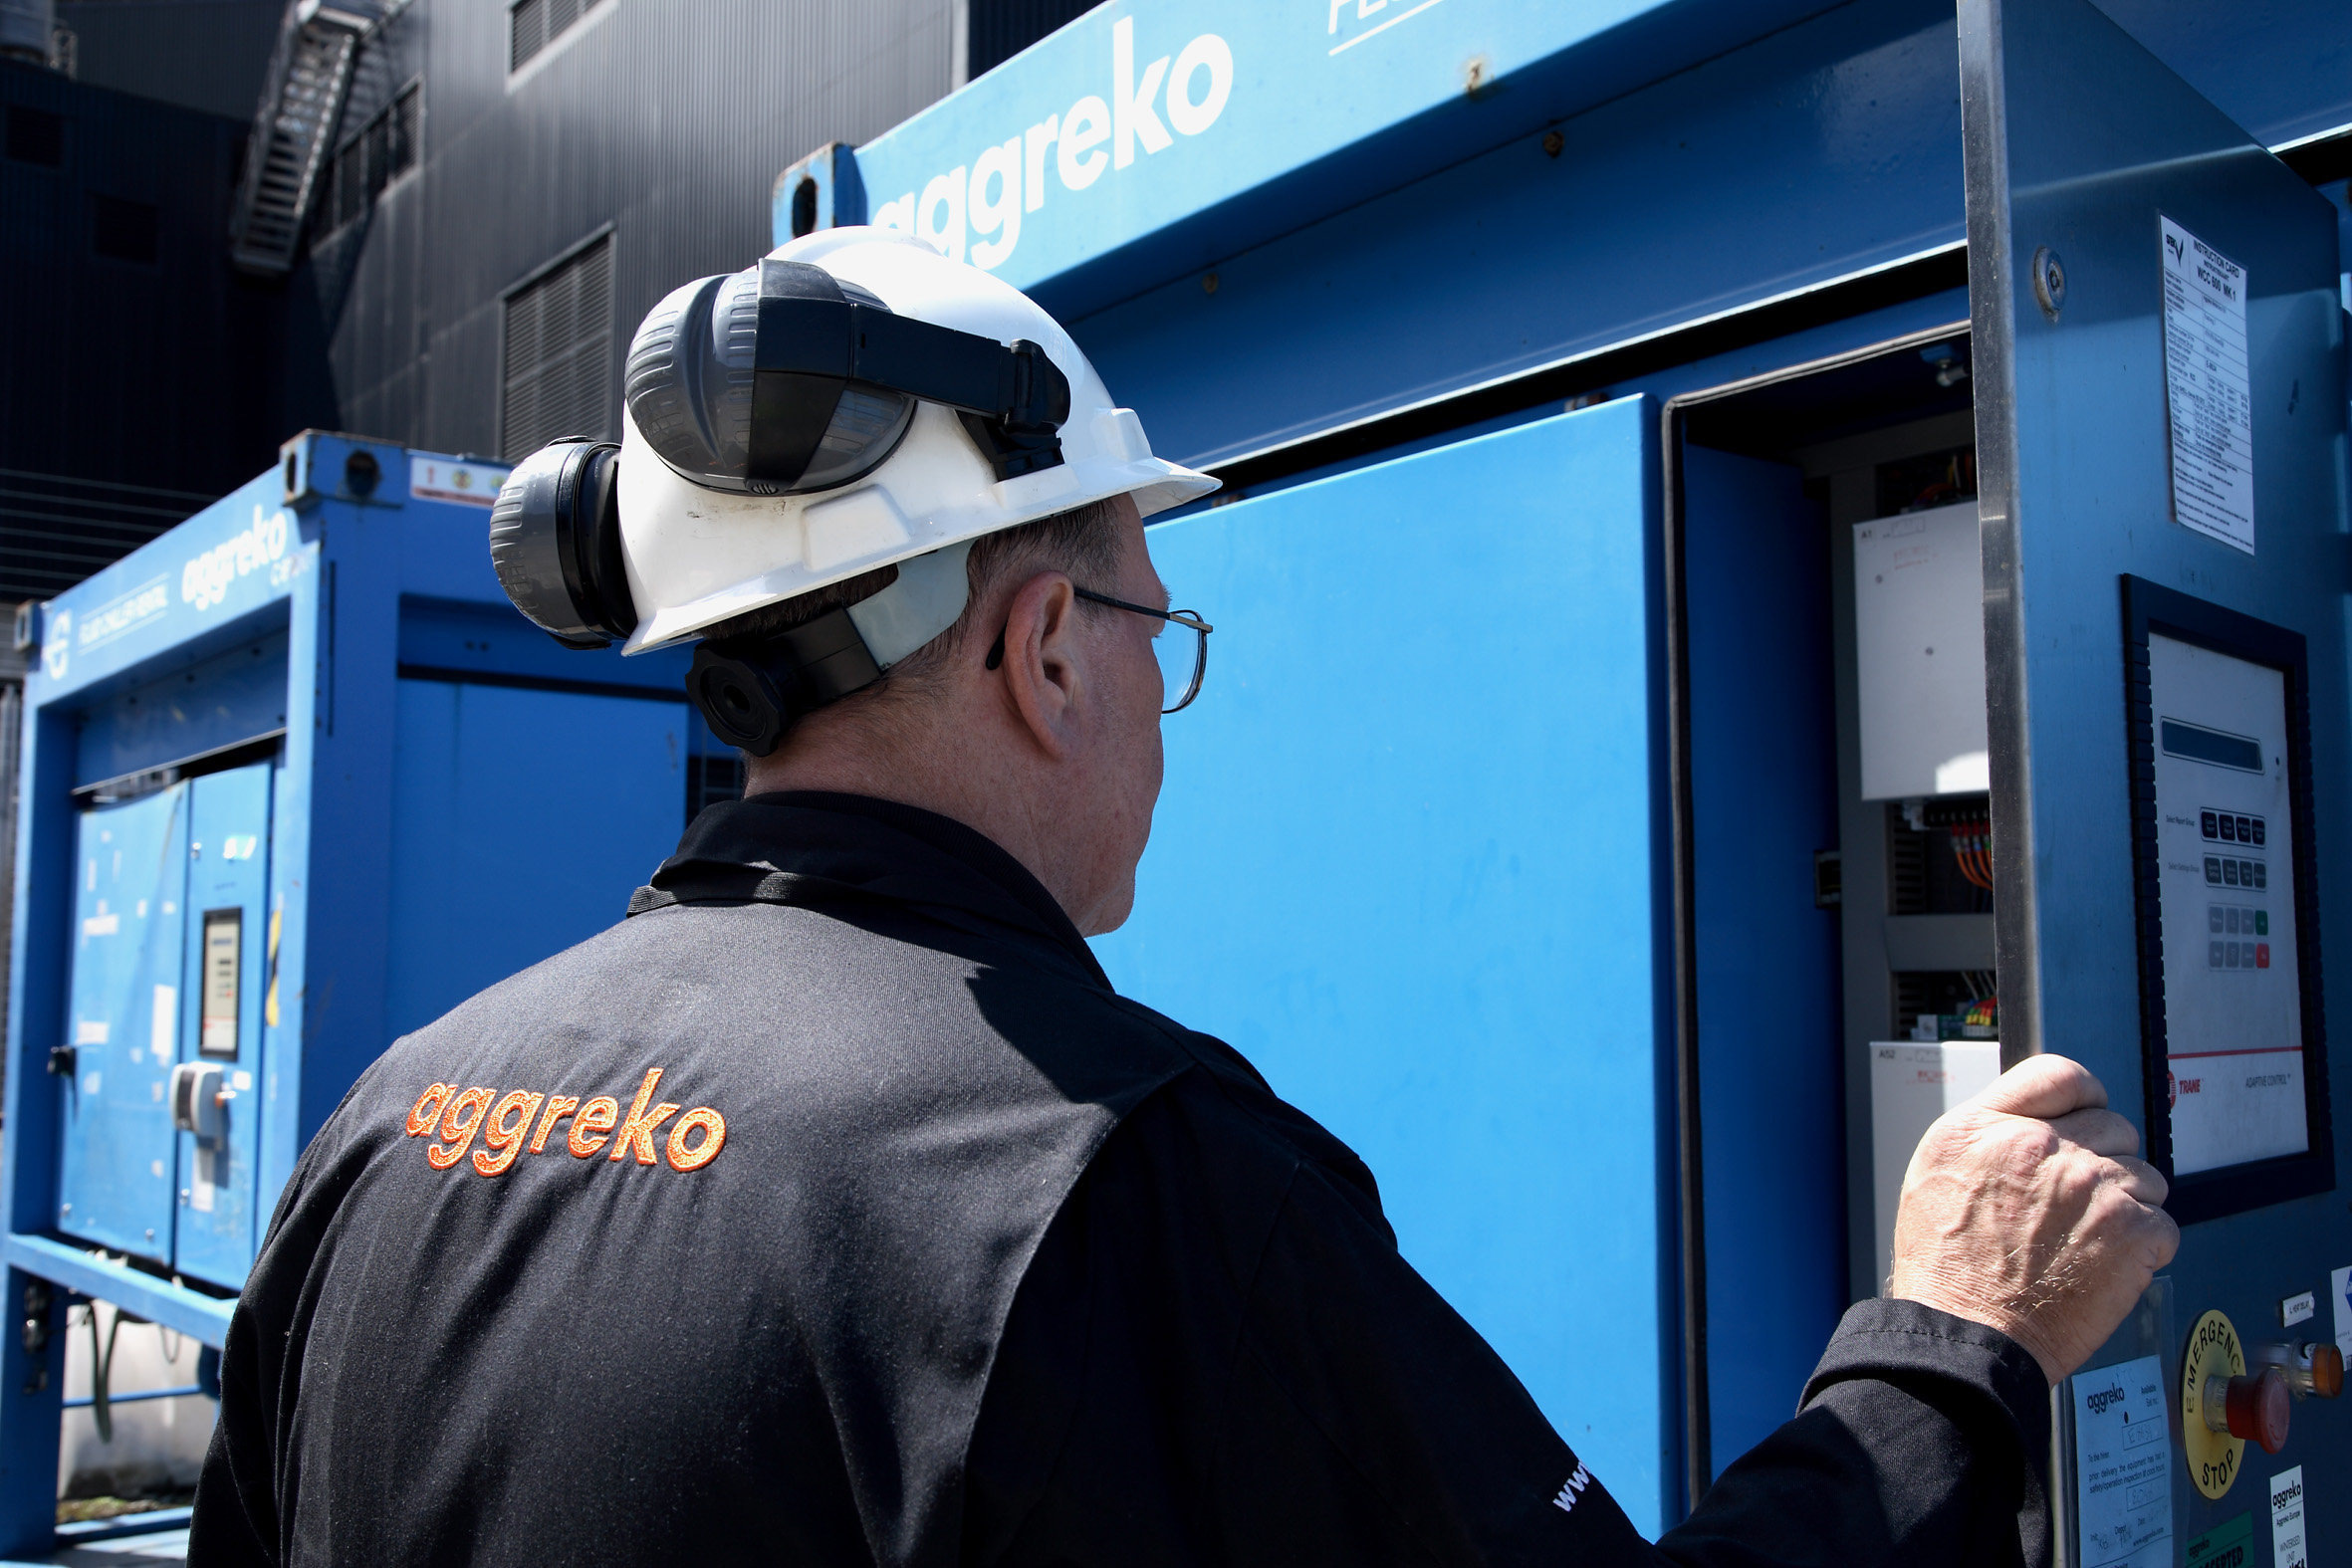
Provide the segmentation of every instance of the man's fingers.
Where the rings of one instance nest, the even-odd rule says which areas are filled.
[[[2152,1210],[2160,1209],[2169,1193],[2169,1184],[2160,1172],[2147,1163],[2135,1158],[2111,1158],[2107,1163],[2111,1172],[2125,1193]]]
[[[2046,1053],[2029,1057],[2005,1072],[1974,1100],[1977,1107],[1996,1112],[2051,1120],[2081,1109],[2104,1107],[2108,1099],[2102,1082],[2080,1064],[2062,1056]]]
[[[2119,1113],[2102,1108],[2075,1111],[2052,1119],[2049,1125],[2060,1137],[2102,1156],[2119,1157],[2137,1155],[2140,1147],[2139,1134],[2133,1124]]]

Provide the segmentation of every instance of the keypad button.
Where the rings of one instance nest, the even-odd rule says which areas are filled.
[[[2255,925],[2254,929],[2257,936],[2268,936],[2267,912],[2258,910],[2253,912]]]
[[[2223,880],[2224,885],[2233,887],[2240,885],[2240,862],[2234,859],[2224,859],[2222,863]]]
[[[2258,889],[2266,888],[2266,867],[2260,862],[2249,862],[2245,868],[2248,885]]]
[[[2218,816],[2215,811],[2207,810],[2201,813],[2202,836],[2209,840],[2216,839],[2219,835]]]
[[[2209,967],[2216,969],[2224,968],[2225,943],[2217,940],[2209,943]]]
[[[2265,822],[2263,818],[2256,817],[2251,819],[2251,842],[2257,846],[2263,846],[2265,842]]]
[[[2255,967],[2259,969],[2268,969],[2270,961],[2269,945],[2265,943],[2258,943],[2254,945],[2255,951]]]
[[[2226,926],[2227,906],[2213,905],[2209,907],[2209,932],[2218,935],[2224,933]]]
[[[2223,881],[2222,862],[2219,857],[2207,856],[2205,862],[2206,879],[2210,885],[2221,885]]]

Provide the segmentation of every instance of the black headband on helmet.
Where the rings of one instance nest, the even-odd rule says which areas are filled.
[[[1000,480],[1059,464],[1058,430],[1069,416],[1069,382],[1040,344],[1026,339],[1010,343],[895,314],[878,298],[813,264],[769,259],[744,272],[707,279],[673,295],[647,319],[630,350],[626,376],[628,408],[649,445],[671,468],[698,484],[765,495],[805,493],[846,485],[881,464],[904,435],[917,399],[954,408]]]

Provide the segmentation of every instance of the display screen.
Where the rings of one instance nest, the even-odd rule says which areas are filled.
[[[233,1057],[238,1053],[242,911],[234,908],[205,912],[202,929],[202,999],[199,1049],[203,1055]]]
[[[2289,789],[2286,674],[2278,669],[2153,632],[2148,639],[2151,706],[2156,727],[2155,772],[2163,944],[2164,1011],[2173,1170],[2178,1177],[2308,1150],[2302,1007],[2294,893],[2294,828]]]

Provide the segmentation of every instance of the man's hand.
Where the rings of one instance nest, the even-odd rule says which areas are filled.
[[[2164,1178],[2137,1156],[2139,1136],[2127,1119],[2107,1109],[2105,1087],[2086,1069],[2065,1057],[2043,1054],[2028,1059],[1932,1125],[1909,1164],[1895,1227],[1891,1293],[1996,1328],[2031,1352],[2052,1384],[2073,1371],[2108,1338],[2179,1245],[2178,1228],[2160,1207],[2168,1190]]]

